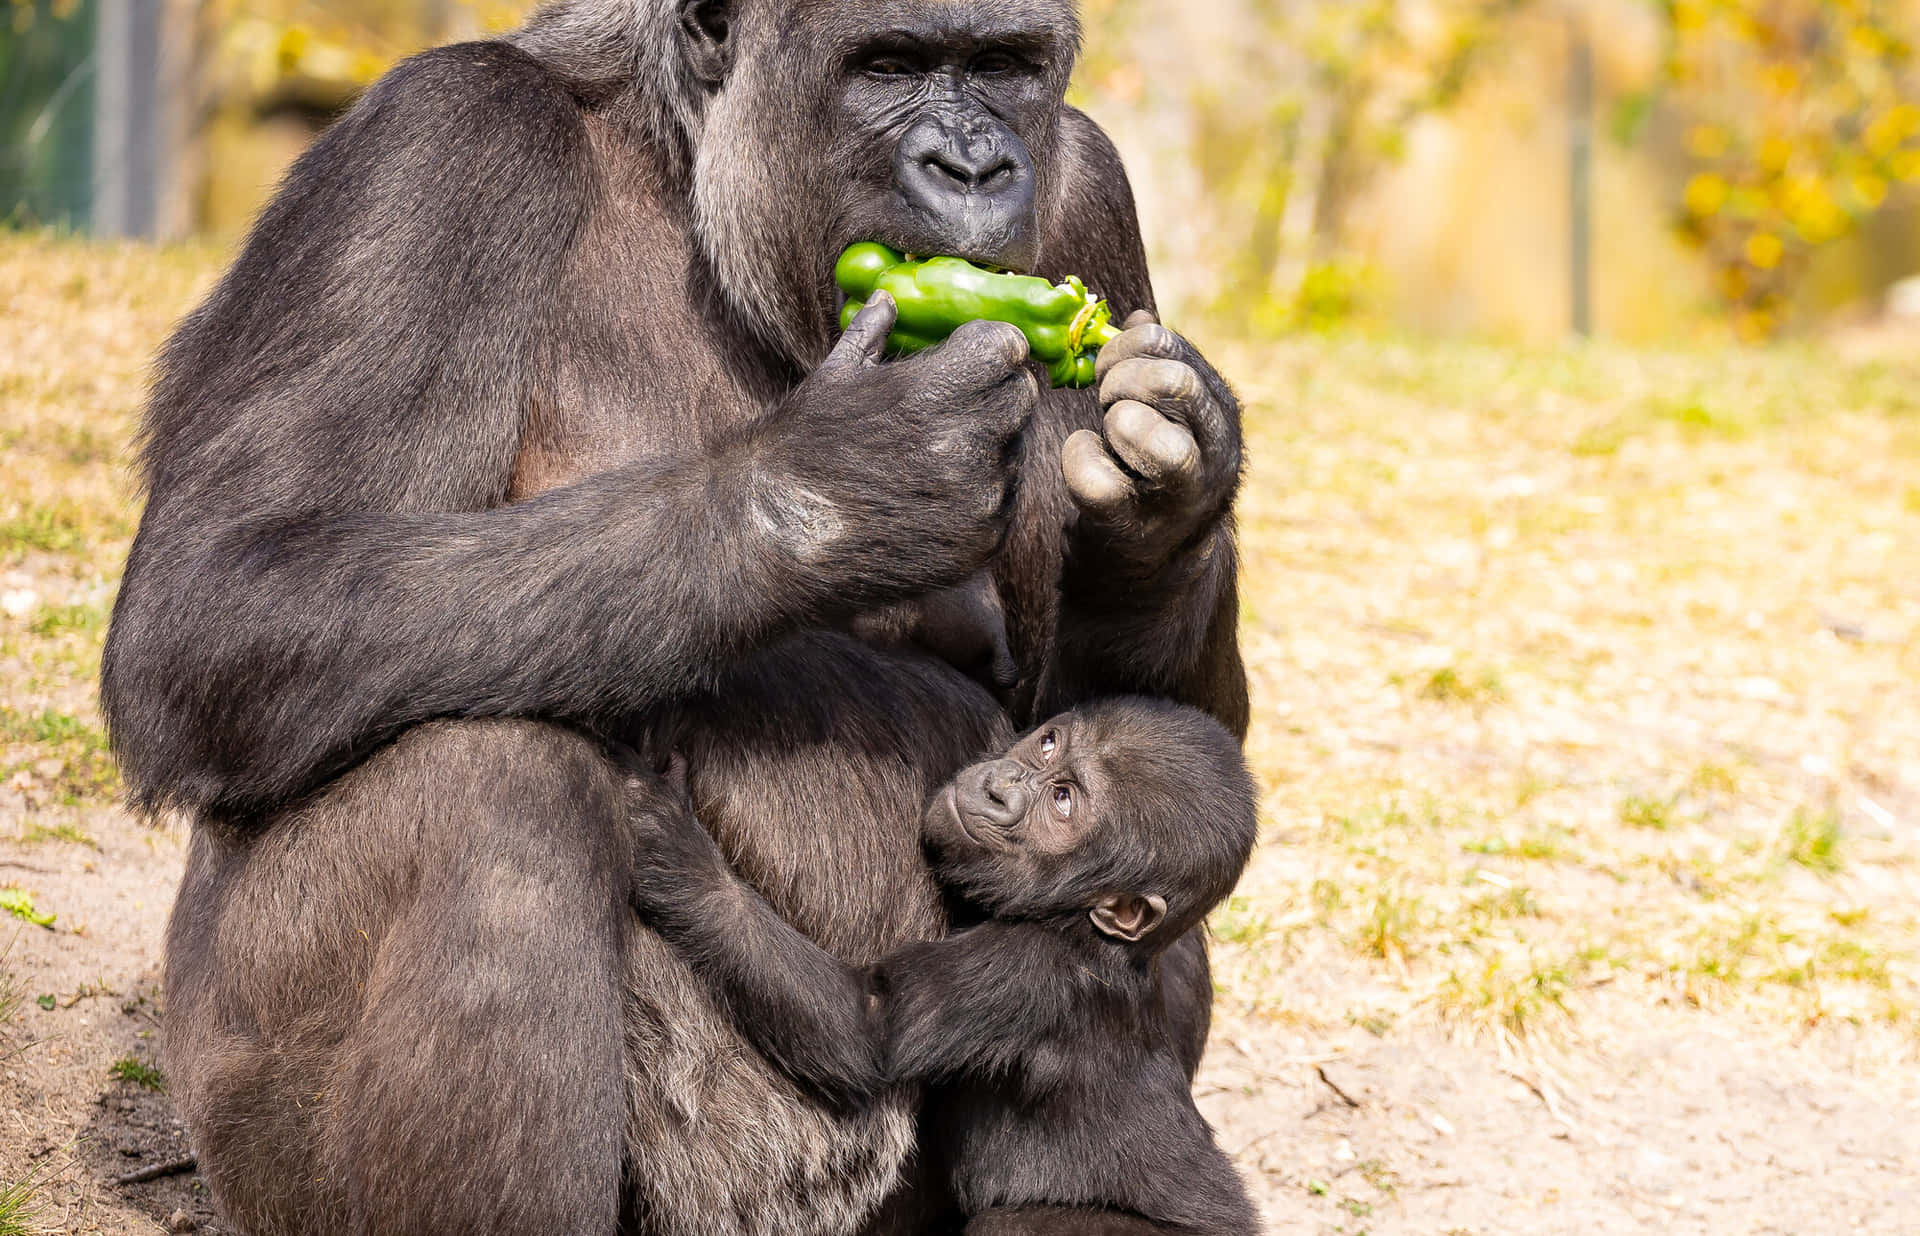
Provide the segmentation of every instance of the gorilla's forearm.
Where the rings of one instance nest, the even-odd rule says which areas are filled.
[[[795,1082],[836,1107],[855,1109],[870,1103],[886,1085],[869,973],[840,961],[784,921],[759,894],[722,867],[710,884],[693,877],[691,887],[674,887],[675,878],[689,875],[691,867],[643,869],[639,879],[665,885],[637,899],[637,908],[727,1008],[738,1029],[756,1049]]]
[[[129,564],[104,665],[105,700],[117,747],[137,795],[147,801],[242,817],[310,790],[413,723],[447,716],[538,716],[582,722],[631,713],[696,689],[755,642],[806,616],[852,583],[831,570],[810,568],[769,534],[747,467],[733,453],[671,465],[637,464],[513,506],[468,513],[368,513],[212,523],[205,511],[178,518],[173,504],[157,500]]]
[[[1054,657],[1043,680],[1034,715],[1046,716],[1100,695],[1135,693],[1172,699],[1207,711],[1243,738],[1249,722],[1249,698],[1237,637],[1237,562],[1230,516],[1181,551],[1161,570],[1145,578],[1110,570],[1111,559],[1086,544],[1069,553],[1063,577]]]

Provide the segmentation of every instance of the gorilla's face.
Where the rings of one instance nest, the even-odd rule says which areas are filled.
[[[729,296],[767,339],[804,366],[823,356],[838,323],[831,269],[842,248],[870,239],[914,255],[953,255],[1026,273],[1035,268],[1052,206],[1056,134],[1080,35],[1071,0],[679,0],[684,55],[707,92],[695,145],[694,208],[702,243]]]
[[[871,21],[840,48],[835,62],[837,126],[865,156],[854,169],[846,239],[878,239],[910,255],[948,254],[1023,272],[1032,270],[1039,249],[1041,154],[1049,151],[1074,48],[1072,23],[1046,5],[930,2],[876,6]]]

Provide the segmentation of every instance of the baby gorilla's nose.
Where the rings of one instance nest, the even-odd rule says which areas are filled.
[[[1015,761],[999,760],[987,766],[980,784],[976,802],[967,804],[972,813],[1003,830],[1011,829],[1025,817],[1031,800],[1030,792],[1025,783],[1025,769]]]

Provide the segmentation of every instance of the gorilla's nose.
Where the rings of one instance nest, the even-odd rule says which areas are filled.
[[[965,192],[977,192],[993,184],[997,179],[1017,174],[1016,162],[997,142],[988,137],[977,141],[961,133],[951,140],[930,145],[919,159],[929,172],[950,178]]]
[[[996,117],[928,113],[915,122],[902,137],[894,155],[894,178],[897,190],[931,233],[924,242],[928,253],[945,253],[1017,268],[1030,259],[1036,222],[1034,167],[1023,142]]]
[[[1019,823],[1026,815],[1031,799],[1030,793],[1025,784],[1025,769],[1015,761],[1001,760],[988,765],[984,770],[975,801],[967,805],[973,814],[1002,829],[1008,829]]]

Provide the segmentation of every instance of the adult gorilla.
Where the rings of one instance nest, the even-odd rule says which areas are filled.
[[[671,724],[694,759],[701,814],[785,916],[852,963],[943,928],[942,910],[913,836],[922,797],[1004,728],[1098,691],[1161,694],[1245,725],[1229,511],[1239,465],[1238,414],[1223,383],[1185,341],[1146,321],[1106,349],[1101,394],[1039,393],[1012,328],[980,324],[911,362],[878,363],[891,308],[878,305],[835,346],[832,259],[856,238],[1089,281],[1125,312],[1152,308],[1131,196],[1112,146],[1063,100],[1078,32],[1065,0],[563,0],[507,39],[432,51],[396,69],[299,162],[226,279],[168,345],[146,424],[147,509],[115,613],[102,689],[117,748],[141,803],[190,812],[195,836],[168,939],[169,1054],[176,1092],[217,1201],[247,1232],[808,1234],[919,1226],[897,1188],[914,1139],[909,1096],[859,1112],[826,1109],[746,1048],[706,994],[624,907],[628,849],[620,775],[592,739]],[[1010,654],[1016,680],[1000,702],[927,652],[831,633],[903,603],[927,631],[973,621]],[[1167,986],[1199,1045],[1207,1016],[1204,960],[1196,943],[1180,953]],[[991,604],[953,606],[940,591],[985,567]]]

